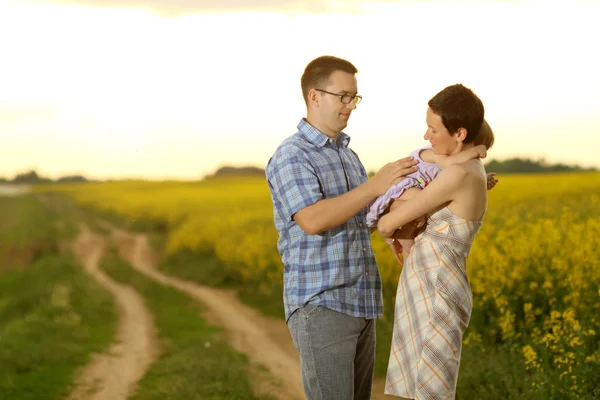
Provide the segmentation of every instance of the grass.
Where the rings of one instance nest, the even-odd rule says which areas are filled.
[[[222,288],[236,288],[241,282],[239,275],[235,273],[230,273],[231,269],[227,269],[217,257],[211,254],[200,254],[196,252],[188,251],[180,251],[161,260],[158,267],[163,273],[179,277],[182,279],[189,280],[211,286]],[[155,241],[154,246],[158,245]]]
[[[24,195],[17,197],[0,197],[0,272],[16,268],[23,268],[45,254],[55,253],[58,249],[55,214],[43,206],[34,195]]]
[[[600,398],[597,382],[600,369],[600,344],[598,340],[600,304],[596,268],[598,264],[598,244],[599,176],[596,172],[582,174],[523,175],[501,177],[501,185],[490,193],[490,210],[469,259],[469,272],[474,294],[474,308],[463,351],[457,396],[461,398],[587,399]],[[83,203],[129,215],[139,228],[169,237],[170,250],[182,252],[168,256],[161,268],[166,273],[215,286],[233,288],[244,302],[269,315],[283,317],[281,279],[281,266],[276,253],[268,195],[263,179],[260,184],[241,178],[239,183],[229,180],[216,180],[195,185],[145,184],[106,186],[76,196]],[[389,352],[395,289],[400,270],[388,255],[378,260],[383,279],[386,317],[378,322],[376,373],[379,377],[385,373]],[[375,252],[388,250],[380,240]],[[234,189],[244,196],[232,197],[228,194]]]
[[[77,368],[86,364],[91,353],[104,351],[112,340],[116,317],[112,298],[67,255],[60,252],[61,242],[72,239],[77,231],[74,220],[65,215],[59,215],[59,209],[53,207],[55,201],[30,194],[16,197],[0,197],[0,399],[36,400],[41,399],[62,399],[69,393]]]
[[[271,317],[284,318],[283,293],[283,287],[275,282],[265,287],[263,276],[258,276],[251,278],[243,285],[237,267],[227,266],[213,254],[188,251],[180,251],[161,260],[158,267],[163,273],[183,279],[214,287],[235,290],[239,299],[244,303]],[[155,240],[153,244],[159,251],[164,244]],[[263,285],[260,284],[263,278]],[[260,286],[262,290],[257,290]]]
[[[475,398],[521,400],[544,400],[544,396],[537,396],[529,391],[531,380],[522,362],[519,354],[515,354],[508,348],[502,348],[498,346],[484,346],[465,345],[462,350],[461,363],[457,391],[457,400]]]
[[[79,225],[83,224],[96,233],[108,233],[107,229],[99,223],[98,213],[87,208],[77,205],[74,200],[65,195],[59,193],[43,192],[39,192],[37,195],[47,209],[53,213],[60,222],[57,224],[57,228],[62,236],[70,239],[74,238],[79,231]]]
[[[248,359],[243,355],[232,350],[223,338],[222,330],[208,324],[201,315],[204,309],[198,302],[175,290],[157,283],[134,270],[126,263],[117,257],[113,252],[105,258],[101,265],[104,271],[117,281],[130,285],[146,299],[147,305],[155,317],[155,323],[159,332],[162,354],[140,381],[137,394],[132,398],[137,400],[166,399],[191,399],[195,398],[210,399],[253,400],[258,398],[253,395],[248,376],[251,371]]]
[[[512,353],[509,348],[500,348],[498,344],[485,346],[475,343],[464,345],[461,360],[461,368],[457,390],[457,399],[469,399],[474,398],[497,399],[542,400],[527,391],[531,383],[531,379],[520,360],[521,355]],[[256,290],[260,282],[248,282],[245,287],[236,286],[236,277],[229,272],[235,268],[226,269],[214,255],[189,252],[179,252],[164,259],[159,268],[166,274],[216,287],[235,288],[241,301],[267,315],[283,319],[282,287],[273,281],[267,290]],[[393,331],[393,304],[385,303],[385,317],[377,320],[376,336],[375,376],[381,378],[386,376]],[[384,299],[392,298],[391,294],[384,293]],[[384,287],[384,291],[396,288]]]
[[[10,198],[0,198],[0,252],[13,254],[17,248],[28,250],[29,259],[21,265],[11,265],[10,271],[0,274],[0,380],[0,399],[63,399],[70,393],[78,368],[86,364],[92,352],[104,352],[112,341],[116,317],[112,298],[69,257],[60,253],[60,243],[72,240],[78,231],[78,224],[83,223],[97,232],[106,233],[106,228],[98,223],[98,213],[75,205],[74,201],[61,194],[39,193]],[[201,316],[203,309],[197,302],[174,290],[157,284],[137,273],[111,253],[102,265],[106,271],[117,280],[134,286],[146,299],[155,316],[160,335],[162,355],[141,380],[135,399],[195,398],[255,400],[249,380],[250,366],[246,357],[232,350],[222,336],[222,330],[208,324]],[[160,242],[160,234],[151,237]],[[119,222],[101,215],[112,223]]]
[[[25,400],[60,399],[68,394],[77,368],[87,363],[91,352],[102,352],[111,341],[116,318],[112,298],[76,265],[65,257],[55,256],[45,256],[24,270],[14,270],[0,276],[0,374],[0,398]]]

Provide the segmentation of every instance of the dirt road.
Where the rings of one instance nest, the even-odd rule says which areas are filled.
[[[298,353],[294,347],[288,330],[284,321],[264,316],[248,306],[242,304],[232,292],[215,289],[165,275],[154,268],[155,256],[146,236],[131,234],[113,227],[112,239],[119,250],[120,256],[129,262],[135,269],[154,280],[186,293],[206,305],[210,311],[207,316],[211,322],[224,327],[229,341],[236,350],[247,355],[253,363],[263,365],[279,383],[258,382],[259,391],[283,400],[305,399],[302,387]],[[372,400],[393,399],[383,394],[384,382],[378,379],[374,384]]]
[[[73,246],[73,250],[79,261],[86,271],[113,295],[119,315],[119,319],[115,343],[110,348],[107,353],[94,356],[91,363],[84,367],[76,380],[76,387],[70,396],[68,400],[124,400],[135,391],[136,384],[145,373],[158,354],[156,346],[157,341],[152,316],[146,308],[142,297],[130,287],[115,282],[97,267],[105,247],[105,240],[82,226],[82,231]]]

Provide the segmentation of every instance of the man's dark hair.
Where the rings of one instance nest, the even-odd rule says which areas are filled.
[[[356,67],[350,62],[340,58],[332,56],[322,56],[313,60],[307,65],[301,78],[301,86],[304,99],[308,105],[308,93],[314,88],[324,89],[327,85],[332,74],[336,71],[342,71],[352,74],[356,74],[358,71]]]
[[[435,114],[440,116],[444,125],[452,136],[461,128],[466,129],[467,135],[464,141],[465,144],[473,142],[481,127],[484,119],[484,107],[482,102],[472,90],[460,84],[455,84],[445,88],[428,101],[428,105]]]

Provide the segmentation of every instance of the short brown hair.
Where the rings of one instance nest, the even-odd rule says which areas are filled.
[[[474,140],[474,145],[483,145],[489,150],[493,146],[494,142],[494,134],[491,128],[486,120],[484,119],[480,129],[476,136]]]
[[[445,88],[428,101],[428,105],[435,114],[440,116],[443,124],[452,136],[461,128],[466,129],[467,133],[464,143],[467,144],[472,142],[480,129],[484,118],[484,107],[482,102],[476,94],[470,89],[460,84],[455,84]]]
[[[312,88],[317,88],[322,89],[327,86],[330,76],[336,71],[342,71],[352,74],[356,74],[358,71],[354,65],[348,61],[334,56],[322,56],[313,60],[307,65],[301,78],[301,86],[304,99],[306,104],[308,104],[308,94]]]

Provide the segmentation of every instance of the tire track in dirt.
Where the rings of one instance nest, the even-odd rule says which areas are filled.
[[[94,279],[111,293],[114,298],[119,317],[115,341],[106,353],[92,355],[92,361],[81,370],[75,381],[75,388],[67,400],[124,400],[134,393],[138,382],[158,355],[156,334],[152,315],[145,306],[143,298],[131,287],[115,282],[98,267],[104,251],[106,243],[103,238],[93,233],[87,227],[81,226],[81,232],[73,246],[73,250],[79,262]]]

